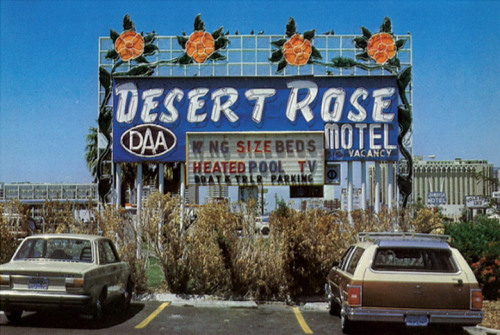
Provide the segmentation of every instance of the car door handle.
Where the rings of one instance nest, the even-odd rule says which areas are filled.
[[[452,279],[458,282],[455,284],[455,286],[459,286],[460,287],[464,285],[463,281],[464,280],[457,278]]]

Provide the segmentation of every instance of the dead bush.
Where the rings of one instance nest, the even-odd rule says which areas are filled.
[[[19,244],[18,238],[12,231],[12,224],[9,220],[7,216],[2,215],[5,214],[12,213],[7,209],[9,206],[9,204],[0,204],[0,213],[1,211],[0,220],[0,264],[8,262],[12,257]]]
[[[72,211],[72,207],[69,201],[63,202],[46,200],[43,205],[41,213],[42,219],[45,225],[45,233],[71,233],[71,227],[75,225],[76,221],[73,215]]]
[[[141,218],[141,224],[144,235],[150,243],[153,254],[159,261],[169,290],[174,293],[228,295],[231,291],[231,247],[234,243],[236,236],[237,221],[236,217],[230,210],[228,204],[224,203],[198,207],[195,222],[189,222],[190,217],[186,216],[181,228],[180,213],[181,202],[179,197],[155,193],[148,197],[145,203]]]
[[[147,263],[147,258],[141,252],[142,241],[139,237],[139,230],[135,221],[123,208],[117,209],[111,206],[107,206],[99,212],[96,211],[94,215],[97,221],[90,226],[99,227],[103,235],[113,240],[123,261],[130,263],[131,276],[134,286],[134,292],[139,293],[147,292],[147,279],[146,275]]]
[[[417,233],[442,234],[445,232],[445,227],[443,223],[443,220],[439,213],[435,212],[430,209],[426,208],[422,208],[415,213],[415,216],[411,222],[413,230]]]

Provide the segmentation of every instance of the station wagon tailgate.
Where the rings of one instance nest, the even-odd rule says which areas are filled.
[[[465,271],[461,271],[449,247],[438,243],[433,244],[430,248],[421,248],[397,246],[388,244],[380,245],[375,254],[370,267],[366,269],[364,274],[362,303],[363,307],[379,307],[423,309],[447,309],[466,310],[470,309],[470,293],[469,280]]]

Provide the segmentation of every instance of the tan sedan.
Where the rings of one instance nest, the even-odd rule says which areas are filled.
[[[103,315],[103,307],[112,302],[123,301],[127,307],[130,302],[133,288],[130,275],[129,264],[121,261],[112,241],[100,236],[63,234],[34,235],[25,239],[18,248],[11,261],[0,266],[0,310],[4,311],[7,318],[11,321],[16,321],[21,318],[23,311],[37,311],[49,309],[60,309],[73,308],[93,315],[94,319],[101,319]]]

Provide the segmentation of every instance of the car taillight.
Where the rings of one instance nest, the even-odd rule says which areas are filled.
[[[361,298],[362,288],[359,286],[352,286],[348,288],[348,293],[347,301],[350,306],[361,306]]]
[[[7,275],[4,274],[0,275],[0,287],[10,287],[10,275]]]
[[[477,289],[472,289],[471,292],[471,309],[474,310],[481,310],[482,308],[483,298],[481,290]]]
[[[65,286],[67,291],[82,291],[84,286],[84,279],[82,278],[66,278],[65,282]]]

